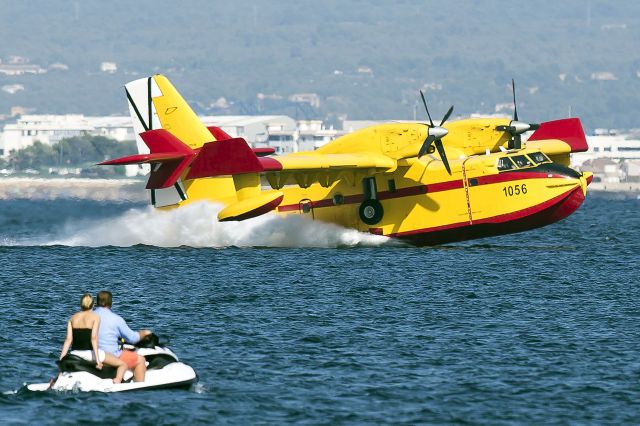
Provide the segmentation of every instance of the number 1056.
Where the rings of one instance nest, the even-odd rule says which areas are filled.
[[[511,196],[523,194],[527,193],[526,183],[521,185],[515,185],[511,186],[511,185],[503,187],[502,189],[506,197],[507,196]]]

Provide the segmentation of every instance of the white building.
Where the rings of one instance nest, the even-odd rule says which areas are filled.
[[[326,129],[320,120],[301,120],[296,122],[293,118],[286,116],[202,116],[201,121],[207,126],[215,126],[219,127],[232,137],[241,137],[254,147],[272,147],[277,155],[282,155],[295,152],[314,150],[345,133],[332,128]]]
[[[17,76],[27,74],[42,74],[48,71],[38,65],[24,64],[0,64],[0,73],[9,76]]]
[[[113,73],[117,72],[117,64],[114,62],[102,62],[100,66],[100,70],[105,73],[113,74]]]
[[[24,91],[25,89],[24,85],[20,84],[12,84],[8,85],[2,85],[1,90],[9,94],[14,94],[20,91]]]
[[[591,80],[608,81],[614,81],[618,79],[614,73],[609,71],[599,71],[601,72],[597,72],[591,73]]]
[[[587,136],[587,142],[589,147],[588,151],[579,153],[573,153],[571,159],[572,164],[576,166],[581,166],[584,162],[598,158],[605,158],[613,160],[617,162],[631,160],[640,160],[640,140],[636,139],[631,139],[628,135],[608,134],[597,134],[599,135]]]
[[[135,139],[131,118],[127,116],[108,116],[98,117],[85,117],[85,119],[89,125],[93,130],[89,133],[94,136],[103,136],[111,138],[118,141],[133,140]]]
[[[626,175],[626,180],[629,182],[640,182],[640,160],[629,160],[625,162],[623,170]]]
[[[312,151],[317,149],[338,137],[344,134],[344,132],[336,130],[332,127],[328,129],[324,127],[321,120],[298,120],[298,151]]]
[[[23,115],[14,123],[6,124],[0,136],[0,156],[7,157],[11,152],[31,146],[36,141],[51,145],[58,143],[61,139],[82,135],[103,136],[122,141],[135,139],[131,118],[127,116],[86,117],[79,114],[67,115]],[[217,126],[233,137],[241,137],[254,147],[269,147],[275,149],[276,154],[285,154],[294,152],[315,150],[345,132],[331,128],[326,129],[319,120],[296,121],[288,116],[276,115],[272,116],[204,116],[199,118],[207,126]]]
[[[619,135],[614,131],[605,131],[598,129],[595,135],[587,136],[588,151],[571,154],[571,166],[579,170],[594,172],[594,183],[611,184],[617,184],[621,182],[640,182],[640,173],[638,169],[640,162],[640,140],[632,138],[628,135]]]
[[[298,103],[306,103],[315,108],[319,108],[320,104],[320,97],[315,93],[299,93],[289,96],[288,98],[290,101]]]
[[[61,139],[83,135],[106,136],[121,141],[134,139],[133,130],[130,117],[86,117],[80,114],[69,114],[67,115],[24,115],[19,118],[16,123],[6,124],[3,129],[2,138],[0,142],[0,156],[7,157],[11,151],[22,149],[32,145],[36,141],[51,145],[58,143]]]
[[[199,118],[207,126],[215,126],[219,127],[228,134],[233,137],[242,137],[254,147],[271,147],[275,149],[277,153],[298,152],[297,141],[297,124],[293,118],[286,116],[204,116]]]

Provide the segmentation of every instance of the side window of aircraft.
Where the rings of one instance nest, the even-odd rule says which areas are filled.
[[[511,170],[516,168],[513,162],[507,157],[501,157],[503,158],[499,158],[497,167],[499,171]]]
[[[524,155],[521,155],[517,156],[513,156],[512,158],[513,160],[519,168],[528,167],[533,166],[533,165],[529,159]]]
[[[547,162],[550,162],[549,158],[543,153],[541,152],[534,152],[527,155],[536,163],[539,164]]]

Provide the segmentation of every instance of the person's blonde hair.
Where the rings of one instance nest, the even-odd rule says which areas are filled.
[[[92,295],[88,293],[85,293],[81,298],[80,306],[83,311],[89,310],[93,308],[94,304],[94,300]]]

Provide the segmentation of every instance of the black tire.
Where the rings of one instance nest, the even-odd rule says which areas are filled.
[[[383,208],[381,204],[378,200],[374,199],[368,199],[361,204],[359,208],[359,215],[361,220],[366,224],[370,225],[374,225],[378,223],[382,218],[384,214]]]

